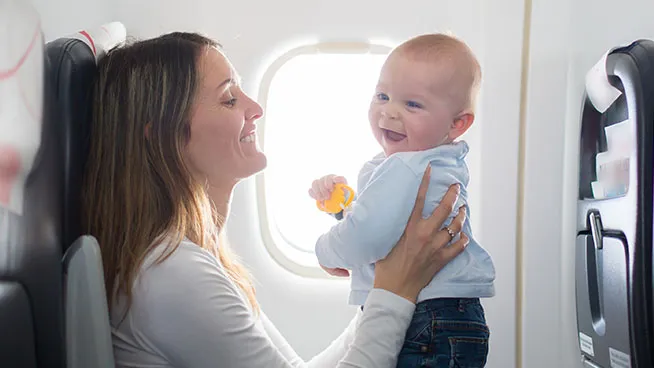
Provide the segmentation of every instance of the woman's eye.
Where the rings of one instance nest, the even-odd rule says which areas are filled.
[[[388,101],[389,99],[389,97],[384,93],[377,93],[376,95],[376,99],[382,101]]]
[[[223,104],[229,107],[233,107],[235,104],[237,100],[236,98],[232,98],[224,102],[223,103]]]
[[[407,101],[406,104],[408,107],[413,108],[422,108],[422,105],[416,102],[412,101]]]

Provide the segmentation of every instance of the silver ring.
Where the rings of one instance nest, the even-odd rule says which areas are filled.
[[[445,229],[450,237],[450,241],[451,240],[455,237],[456,234],[447,226],[443,228]]]

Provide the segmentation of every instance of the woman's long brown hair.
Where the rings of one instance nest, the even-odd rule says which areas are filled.
[[[228,275],[245,293],[254,309],[259,309],[250,277],[244,267],[237,261],[224,242],[218,242],[224,214],[216,214],[203,184],[194,180],[183,159],[183,153],[190,138],[190,118],[194,98],[200,82],[199,67],[201,57],[210,47],[219,47],[216,42],[198,34],[177,32],[113,49],[98,63],[99,70],[93,93],[93,112],[89,158],[83,194],[84,202],[84,217],[88,232],[97,238],[100,245],[106,282],[107,297],[111,308],[118,294],[126,295],[128,309],[132,301],[132,287],[145,258],[154,247],[165,241],[168,245],[159,262],[163,261],[177,248],[184,237],[210,252],[219,259]]]

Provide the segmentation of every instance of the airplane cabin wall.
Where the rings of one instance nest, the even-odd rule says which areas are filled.
[[[42,28],[46,42],[74,33],[78,30],[106,23],[114,20],[114,10],[112,9],[110,0],[31,0],[30,2],[41,16]]]
[[[522,208],[523,228],[521,242],[524,248],[524,260],[522,264],[523,283],[521,300],[523,313],[522,326],[522,367],[553,367],[582,368],[576,327],[574,249],[576,230],[575,218],[576,214],[578,156],[581,106],[586,73],[608,49],[642,38],[654,39],[654,26],[643,14],[654,13],[654,4],[649,0],[626,0],[619,2],[588,0],[533,0],[530,43],[525,144],[524,184],[526,188]]]

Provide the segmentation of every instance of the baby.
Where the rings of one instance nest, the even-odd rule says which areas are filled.
[[[369,111],[369,120],[373,134],[383,149],[382,153],[363,165],[358,178],[357,197],[340,222],[317,240],[315,251],[320,264],[326,269],[349,269],[352,276],[349,303],[363,306],[373,285],[374,263],[387,255],[400,238],[409,219],[422,177],[428,164],[432,166],[430,183],[422,216],[429,217],[451,184],[459,183],[461,189],[458,203],[445,225],[449,225],[460,207],[467,204],[468,170],[464,160],[469,148],[466,141],[454,141],[467,131],[474,121],[475,101],[479,89],[481,74],[479,63],[467,45],[454,37],[442,34],[427,34],[410,39],[393,50],[384,63]],[[464,252],[442,269],[419,295],[414,316],[407,332],[406,339],[398,360],[398,367],[484,367],[488,352],[489,330],[479,298],[494,296],[495,271],[491,256],[473,239],[468,210],[462,231],[471,239]],[[336,183],[347,183],[344,177],[329,175],[313,182],[309,194],[317,201],[328,199]]]

